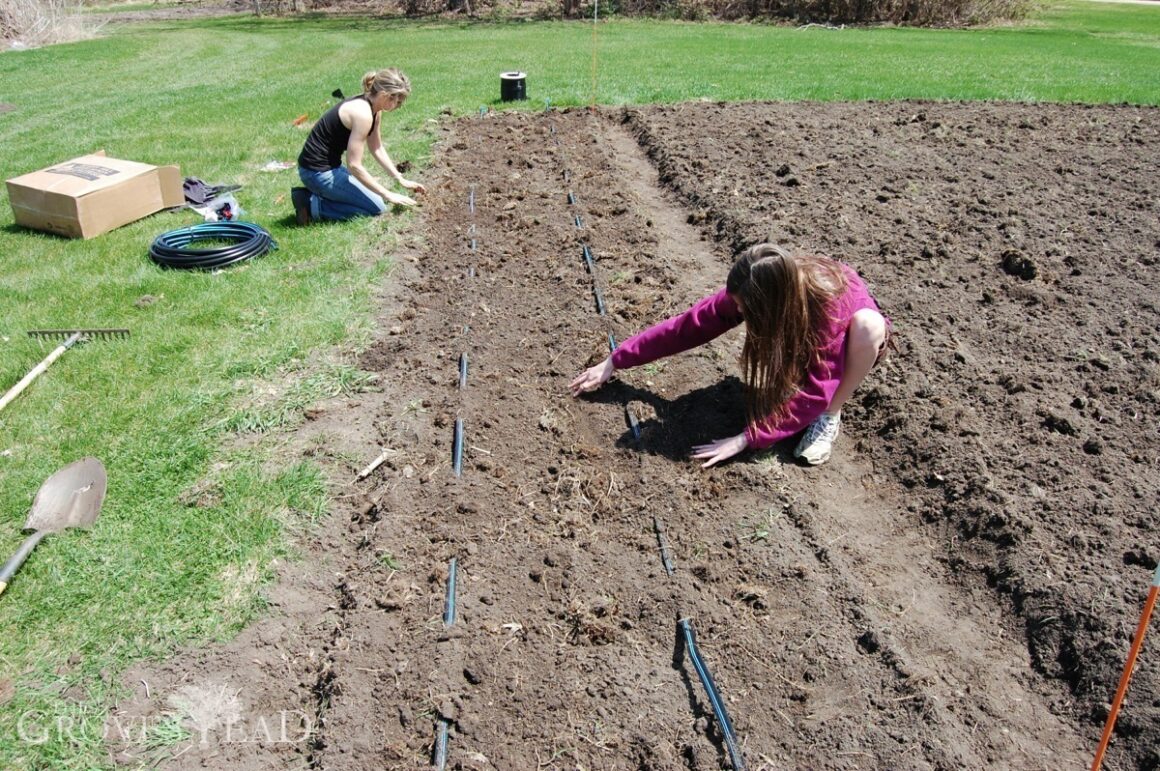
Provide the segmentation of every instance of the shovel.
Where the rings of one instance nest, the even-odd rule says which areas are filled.
[[[0,595],[4,592],[8,583],[42,539],[50,532],[59,532],[70,527],[89,528],[98,516],[106,492],[107,482],[105,469],[99,459],[88,457],[73,463],[55,472],[43,483],[34,500],[24,529],[34,531],[0,570]]]

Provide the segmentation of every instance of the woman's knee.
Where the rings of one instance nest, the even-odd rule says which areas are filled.
[[[383,215],[389,207],[382,197],[374,193],[368,193],[368,212],[373,216]]]
[[[848,344],[851,349],[868,356],[873,355],[875,359],[886,343],[887,333],[887,324],[884,317],[876,311],[869,309],[862,309],[855,313],[851,321],[848,333]]]

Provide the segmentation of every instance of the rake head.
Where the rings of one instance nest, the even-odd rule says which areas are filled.
[[[28,331],[29,336],[59,339],[67,339],[79,334],[79,340],[124,338],[130,336],[130,330],[122,328],[107,328],[103,329],[54,329],[32,330]]]

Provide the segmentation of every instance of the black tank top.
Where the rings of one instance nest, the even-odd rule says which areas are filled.
[[[370,103],[364,94],[342,101],[326,112],[313,127],[298,158],[298,165],[313,171],[326,171],[343,165],[341,159],[348,146],[351,130],[343,125],[339,112],[340,108],[348,102],[362,99]],[[378,121],[378,115],[374,114],[374,121]]]

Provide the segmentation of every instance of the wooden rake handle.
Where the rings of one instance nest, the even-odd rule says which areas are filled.
[[[28,385],[40,375],[71,347],[83,337],[83,332],[75,332],[63,343],[56,348],[42,361],[35,367],[20,381],[5,393],[0,400],[0,410],[2,410],[22,392],[26,389]]]
[[[1090,771],[1099,771],[1113,731],[1147,628],[1160,591],[1160,565],[1158,565],[1141,616],[1117,690],[1109,712],[1097,751]]]

